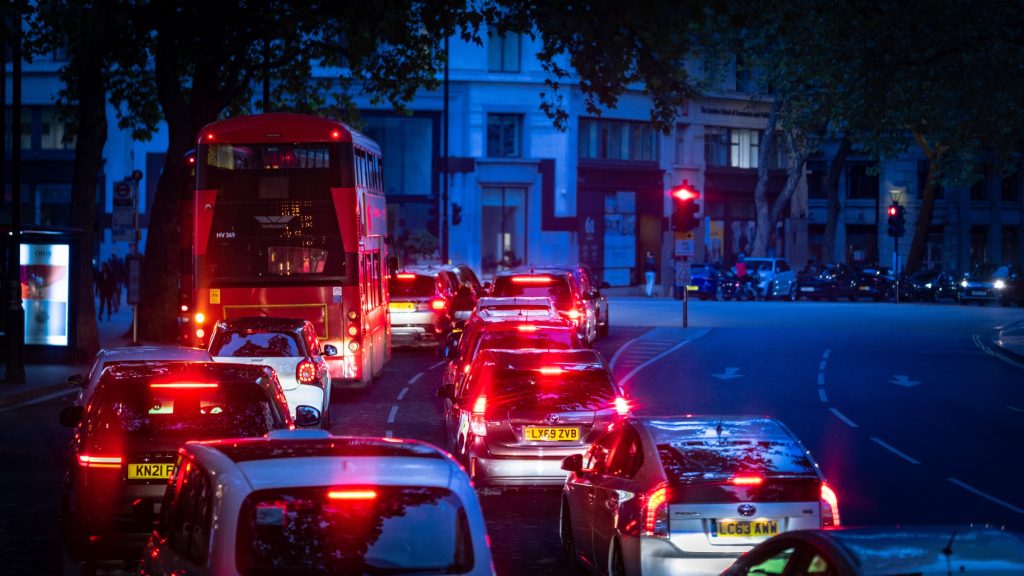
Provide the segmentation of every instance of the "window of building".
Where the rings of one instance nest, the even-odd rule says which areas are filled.
[[[1000,185],[1000,197],[1003,202],[1018,202],[1020,198],[1021,182],[1021,174],[1019,171],[1014,174],[1002,177]]]
[[[522,266],[527,260],[526,188],[487,187],[482,190],[481,199],[481,263],[482,273],[490,275],[500,270],[505,270]]]
[[[808,198],[817,199],[822,199],[827,198],[827,188],[828,166],[827,162],[823,160],[808,160],[806,170],[807,186]]]
[[[65,141],[66,137],[66,125],[63,119],[59,118],[58,109],[49,107],[40,109],[40,148],[44,150],[56,150],[73,149],[75,144],[74,139],[70,138]]]
[[[917,168],[917,197],[921,200],[924,196],[924,192],[927,181],[929,166],[929,161],[925,160],[919,160]],[[935,196],[936,199],[942,199],[944,195],[944,189],[940,181],[937,185]]]
[[[730,166],[736,168],[758,168],[758,163],[759,153],[760,131],[749,129],[730,129]]]
[[[686,152],[685,141],[688,125],[677,125],[675,133],[675,165],[686,165],[685,150]]]
[[[657,135],[650,123],[626,121],[580,118],[579,143],[580,157],[585,159],[606,160],[642,161],[652,162],[657,160]]]
[[[366,124],[366,134],[372,138],[380,145],[382,153],[382,185],[387,186],[384,190],[388,196],[404,195],[413,196],[428,196],[433,194],[433,186],[429,184],[432,180],[432,176],[435,141],[434,118],[413,116],[407,117],[373,116],[364,116]]]
[[[873,169],[875,164],[867,162],[848,162],[846,167],[847,187],[847,198],[858,199],[873,199],[877,197],[879,193],[879,176]]]
[[[970,260],[971,268],[979,264],[987,262],[988,229],[988,225],[972,225],[970,228]]]
[[[1007,263],[1016,263],[1020,262],[1019,256],[1020,240],[1020,227],[1015,225],[1003,225],[1001,229],[1001,252],[1002,262]]]
[[[23,107],[21,111],[21,127],[20,134],[21,150],[30,150],[32,146],[31,141],[32,132],[31,128],[32,122],[32,108],[27,107]],[[11,142],[12,122],[13,113],[12,109],[9,105],[5,110],[5,124],[7,128],[4,135],[5,141],[5,150],[9,153],[12,148]]]
[[[781,132],[777,132],[771,141],[768,158],[769,164],[769,169],[787,169],[787,147],[785,139],[785,135]]]
[[[730,165],[729,160],[729,130],[726,128],[714,127],[705,127],[705,162],[707,166],[725,167]]]
[[[970,197],[972,201],[984,201],[989,199],[988,188],[988,180],[987,175],[983,175],[979,180],[972,184],[970,191]]]
[[[520,145],[522,116],[513,114],[487,114],[487,157],[521,157]]]
[[[757,85],[757,78],[755,72],[750,65],[742,55],[737,55],[735,62],[735,91],[750,94],[755,94],[759,92]]]
[[[521,36],[517,34],[503,34],[491,28],[488,32],[488,70],[492,72],[520,72],[520,50]]]

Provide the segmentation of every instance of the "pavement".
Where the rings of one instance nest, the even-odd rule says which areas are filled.
[[[617,326],[682,327],[682,302],[669,297],[643,297],[639,287],[608,289],[612,311],[611,323]],[[90,364],[27,364],[26,369],[26,382],[17,384],[0,383],[0,411],[24,404],[59,396],[67,391],[65,380],[72,374],[86,374]],[[688,312],[688,326],[692,329],[704,329],[731,325],[738,319],[742,322],[744,314],[737,315],[731,305],[729,314],[723,315],[723,303],[690,301]],[[119,311],[98,324],[101,347],[107,348],[130,345],[131,306],[122,303]],[[1020,363],[1024,363],[1024,321],[1016,321],[996,328],[987,339],[996,350]],[[751,302],[740,306],[759,306],[772,308],[767,315],[760,315],[768,325],[778,326],[787,322],[791,302]],[[857,303],[867,312],[890,304]],[[908,306],[947,307],[941,304],[915,304]],[[686,338],[683,333],[673,335],[676,342]]]
[[[66,383],[67,377],[76,374],[86,375],[91,364],[50,364],[30,363],[25,366],[26,382],[16,384],[0,381],[0,412],[12,407],[56,397],[71,392]],[[112,315],[109,321],[105,319],[98,323],[99,336],[101,348],[126,346],[130,344],[130,331],[132,319],[132,307],[122,302],[119,311]],[[6,371],[6,362],[3,362],[0,374],[1,378]]]

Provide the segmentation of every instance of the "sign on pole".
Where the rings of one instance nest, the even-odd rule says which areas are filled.
[[[688,232],[676,232],[674,240],[674,254],[678,256],[690,257],[695,255],[694,240],[694,233],[690,231]]]
[[[111,241],[132,241],[134,222],[134,188],[128,180],[114,183],[114,192],[112,200],[111,227]]]

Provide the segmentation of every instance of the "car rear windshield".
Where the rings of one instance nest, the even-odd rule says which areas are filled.
[[[148,438],[155,437],[178,436],[193,440],[233,437],[258,437],[285,425],[264,389],[256,384],[248,385],[216,385],[210,388],[153,388],[148,385],[118,385],[101,388],[90,405],[90,414],[86,428],[92,435]],[[192,386],[204,383],[185,383]]]
[[[465,510],[457,496],[444,488],[372,486],[331,488],[326,487],[267,490],[255,492],[247,497],[240,510],[236,557],[240,573],[247,576],[400,574],[407,573],[451,574],[469,572],[473,566],[472,539]]]
[[[719,442],[715,441],[692,440],[657,445],[667,478],[674,483],[681,483],[705,480],[723,480],[738,475],[754,474],[764,476],[782,475],[787,476],[816,476],[814,468],[804,452],[797,443],[781,441],[732,440]]]
[[[389,281],[389,285],[390,295],[392,299],[407,297],[432,297],[435,293],[435,280],[432,276],[420,275],[409,277],[400,274],[392,277]]]
[[[554,350],[560,350],[580,348],[578,338],[573,330],[565,329],[550,329],[540,328],[535,331],[506,330],[486,331],[483,335],[477,350],[492,349],[526,349],[530,348]]]
[[[266,332],[247,330],[218,330],[210,346],[210,352],[212,356],[223,357],[291,357],[304,356],[300,348],[300,344],[296,335],[284,332]]]
[[[538,371],[516,370],[500,370],[486,390],[487,410],[530,411],[594,411],[612,408],[616,394],[614,387],[607,373],[598,369],[547,375]]]
[[[498,297],[548,297],[557,308],[564,310],[573,307],[571,290],[569,284],[568,277],[550,277],[550,282],[544,282],[545,276],[527,276],[523,278],[537,278],[537,282],[518,282],[514,281],[515,276],[499,276],[495,280],[491,295]]]

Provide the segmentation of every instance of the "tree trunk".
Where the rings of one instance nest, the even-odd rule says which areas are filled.
[[[750,255],[757,256],[765,256],[768,236],[772,229],[767,196],[767,189],[769,173],[769,153],[781,107],[781,99],[777,99],[773,104],[769,114],[763,137],[759,145],[758,177],[754,192],[756,213],[756,224],[755,235]]]
[[[811,147],[804,145],[798,150],[794,143],[795,136],[791,133],[786,133],[788,153],[787,158],[787,178],[782,191],[771,206],[769,225],[774,229],[775,223],[779,221],[803,175],[804,169]]]
[[[97,186],[104,163],[102,153],[107,138],[106,93],[102,47],[106,24],[106,4],[100,1],[82,24],[85,31],[80,45],[70,64],[77,79],[77,105],[76,110],[77,134],[69,219],[70,226],[82,231],[77,263],[80,281],[77,288],[77,320],[78,331],[77,360],[90,361],[100,347],[96,315],[93,259],[96,243]]]
[[[837,251],[837,236],[840,216],[842,208],[840,201],[839,183],[841,175],[852,146],[849,138],[845,134],[840,141],[836,152],[830,161],[827,178],[827,217],[824,238],[824,256],[825,262],[839,262]]]
[[[921,268],[927,248],[938,186],[941,178],[942,164],[942,159],[945,147],[936,145],[930,145],[923,134],[915,131],[914,136],[915,140],[928,159],[929,167],[923,194],[923,198],[915,225],[914,234],[906,263],[906,274],[912,274]]]

